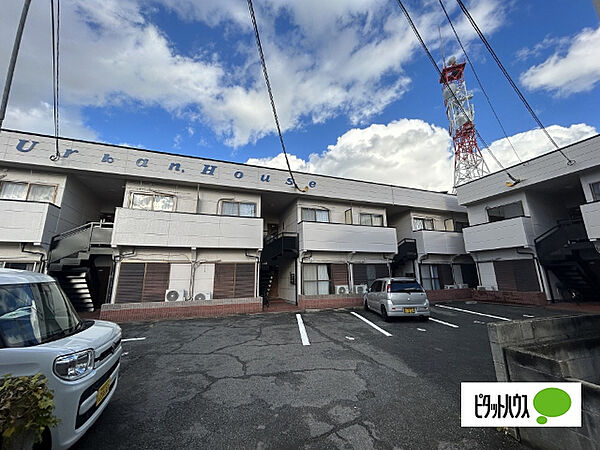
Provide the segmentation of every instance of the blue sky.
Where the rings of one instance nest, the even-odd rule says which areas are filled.
[[[266,93],[245,0],[62,0],[61,67],[61,135],[225,160],[279,166],[283,164]],[[439,190],[451,189],[450,140],[437,76],[393,0],[255,0],[255,8],[285,139],[294,169]],[[600,25],[592,0],[516,1],[474,0],[466,2],[478,23],[554,138],[562,145],[596,134],[600,128]],[[52,134],[50,28],[48,2],[32,2],[4,127]],[[443,0],[520,157],[524,159],[552,149],[470,28],[454,0]],[[404,1],[436,59],[441,63],[440,25],[446,54],[463,59],[437,1]],[[467,86],[475,92],[476,127],[504,165],[517,162],[470,71],[466,71]],[[7,0],[0,21],[0,76],[3,81],[22,0]]]

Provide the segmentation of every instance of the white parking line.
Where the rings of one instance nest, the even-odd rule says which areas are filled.
[[[145,337],[140,337],[138,338],[130,338],[122,339],[121,343],[122,342],[137,341],[145,340],[147,338]]]
[[[302,318],[300,314],[296,314],[296,316],[303,346],[306,346],[311,345],[310,344],[304,324]]]
[[[523,317],[529,318],[533,318],[535,317],[534,315],[524,314],[523,313]]]
[[[506,321],[510,321],[512,320],[504,317],[503,317],[487,314],[477,312],[453,307],[451,307],[444,305],[439,305],[435,304],[437,305],[432,305],[437,307],[442,308],[453,310],[461,312],[473,314],[481,316],[493,318]]]
[[[386,336],[390,337],[392,334],[386,331],[357,313],[352,311],[353,312],[349,312],[372,327]]]
[[[429,320],[434,322],[438,323],[454,328],[459,328],[459,326],[457,325],[442,321],[438,319],[436,319],[432,317],[430,317]]]
[[[426,332],[427,330],[426,329],[418,328],[416,329],[421,332]]]

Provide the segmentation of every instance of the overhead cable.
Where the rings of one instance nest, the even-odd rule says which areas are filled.
[[[432,64],[435,68],[441,79],[443,79],[442,73],[427,46],[421,36],[408,11],[401,0],[396,0],[402,10],[411,27],[413,32],[417,38]],[[513,182],[515,184],[521,182],[511,175],[509,171],[505,168],[495,156],[489,146],[477,130],[476,128],[475,130],[478,137],[487,149],[489,153],[498,165],[507,175]],[[461,109],[462,113],[467,117],[470,117],[465,110],[452,89],[448,89]],[[444,85],[449,88],[448,82],[444,80]]]
[[[277,112],[270,82],[268,75],[266,63],[263,51],[258,28],[254,11],[252,0],[247,0],[249,10],[253,25],[259,56],[261,61],[262,69],[272,109],[279,138],[291,180],[295,189],[301,192],[308,192],[308,185],[304,188],[300,188],[296,182],[290,164],[285,146]]]
[[[456,0],[464,14],[465,15],[491,55],[515,92],[518,96],[540,128],[554,146],[567,161],[567,165],[572,165],[576,162],[570,159],[561,149],[549,133],[514,81],[504,66],[488,41],[485,37],[477,24],[464,4],[462,0]]]
[[[55,145],[55,153],[49,157],[53,161],[58,161],[60,158],[59,143],[59,65],[60,55],[59,51],[60,47],[60,0],[56,0],[56,27],[55,24],[55,1],[51,0],[51,15],[52,37],[52,56],[53,78],[53,113]]]
[[[460,46],[467,61],[487,102],[507,141],[511,147],[515,155],[519,162],[522,162],[505,129],[487,93],[465,48],[456,30],[444,5],[442,0],[438,0],[441,7],[455,36],[457,41]]]

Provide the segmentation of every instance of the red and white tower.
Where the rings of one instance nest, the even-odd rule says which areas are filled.
[[[443,97],[449,124],[449,132],[452,137],[454,146],[454,187],[481,177],[490,172],[482,156],[477,143],[477,139],[474,122],[474,108],[470,101],[473,96],[472,91],[467,91],[464,79],[465,63],[457,63],[456,58],[451,57],[442,71],[440,82],[442,86]]]

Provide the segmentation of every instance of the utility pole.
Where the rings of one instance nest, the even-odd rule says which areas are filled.
[[[25,0],[24,3],[12,51],[6,78],[6,80],[2,97],[2,101],[0,107],[0,130],[1,130],[3,121],[5,117],[6,110],[11,86],[19,49],[24,28],[27,15],[31,0]]]

